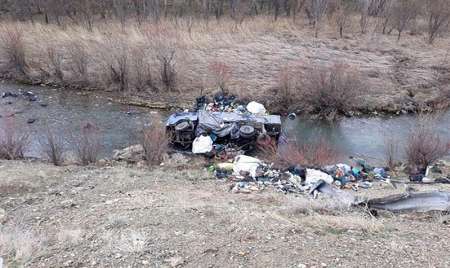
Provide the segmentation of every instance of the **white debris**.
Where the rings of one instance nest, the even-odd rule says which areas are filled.
[[[192,148],[192,152],[195,154],[201,154],[211,152],[213,148],[213,142],[210,136],[199,136],[193,141]]]
[[[311,169],[307,169],[306,172],[306,178],[305,180],[306,184],[312,184],[318,182],[316,181],[322,180],[330,184],[332,184],[334,180],[333,177],[319,170]]]
[[[257,102],[253,101],[249,103],[248,103],[247,107],[246,107],[249,112],[256,115],[264,115],[266,114],[266,110],[264,106],[264,105],[261,104]]]
[[[258,168],[262,164],[261,160],[260,160],[256,158],[244,155],[240,155],[235,157],[233,171],[234,175],[240,175],[241,172],[248,172],[252,178],[256,178],[256,172]]]

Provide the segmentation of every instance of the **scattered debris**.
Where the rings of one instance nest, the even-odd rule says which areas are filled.
[[[450,192],[442,192],[436,191],[434,192],[411,192],[398,195],[394,195],[381,198],[372,199],[367,202],[368,208],[372,209],[376,209],[385,210],[393,212],[419,212],[442,211],[450,211]]]

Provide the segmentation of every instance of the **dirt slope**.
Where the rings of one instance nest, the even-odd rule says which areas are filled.
[[[438,215],[406,215],[400,216],[384,214],[377,218],[370,217],[362,211],[342,209],[328,199],[311,200],[305,196],[285,195],[268,190],[261,193],[235,194],[228,192],[228,184],[210,178],[208,172],[195,170],[178,170],[172,167],[160,168],[151,171],[116,164],[112,167],[55,167],[40,163],[1,161],[0,167],[0,255],[8,267],[24,266],[33,267],[225,267],[449,267],[450,236],[449,227],[441,222],[445,217]],[[360,195],[382,196],[388,193],[402,191],[392,189],[387,186],[377,185],[372,189],[361,191]],[[445,189],[442,185],[429,187]]]

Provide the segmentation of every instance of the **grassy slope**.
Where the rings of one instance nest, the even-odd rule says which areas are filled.
[[[225,63],[231,69],[231,77],[227,83],[231,91],[268,103],[274,102],[272,89],[278,86],[282,70],[289,70],[295,78],[308,78],[309,71],[313,66],[330,65],[336,62],[342,62],[361,73],[365,91],[358,103],[361,109],[395,111],[413,106],[418,106],[434,101],[442,96],[442,92],[448,89],[449,69],[447,39],[438,39],[434,46],[427,45],[423,35],[406,35],[398,43],[395,36],[388,36],[375,33],[376,21],[371,22],[374,28],[362,36],[357,29],[349,29],[344,39],[337,38],[338,34],[332,26],[328,25],[322,29],[318,38],[314,38],[311,30],[302,20],[295,23],[285,18],[274,22],[269,18],[260,17],[244,21],[240,26],[228,20],[206,22],[196,21],[192,25],[186,21],[164,21],[159,24],[127,25],[123,28],[118,23],[98,24],[92,33],[81,27],[71,25],[63,29],[56,26],[36,24],[3,24],[3,30],[19,29],[23,36],[30,75],[35,78],[42,77],[43,70],[50,75],[43,80],[61,83],[54,75],[55,69],[49,58],[49,49],[60,56],[65,84],[114,90],[118,87],[110,75],[111,66],[117,69],[120,59],[126,58],[127,83],[132,95],[150,99],[185,103],[194,99],[203,88],[210,92],[216,88],[214,76],[210,66],[215,62]],[[175,51],[177,78],[177,89],[174,93],[164,90],[160,80],[160,63],[157,56],[168,54],[171,49]],[[86,53],[88,76],[80,80],[73,71],[74,59],[71,53],[74,44],[81,46]],[[134,91],[139,75],[138,70],[147,70],[152,77],[153,86],[162,89],[158,92],[147,87],[142,93]],[[0,60],[5,61],[6,56],[3,50]],[[138,57],[144,59],[143,63],[137,62]],[[299,92],[291,92],[294,97]],[[0,42],[5,42],[4,36]]]

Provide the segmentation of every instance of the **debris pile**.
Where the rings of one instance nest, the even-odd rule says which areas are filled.
[[[270,139],[277,139],[281,132],[281,117],[278,115],[268,115],[264,105],[253,101],[245,105],[237,100],[233,95],[216,94],[212,102],[208,102],[208,98],[204,96],[197,98],[194,111],[188,112],[189,111],[173,113],[168,119],[166,125],[166,130],[169,135],[171,143],[174,147],[184,150],[190,150],[195,154],[204,154],[210,156],[215,156],[219,159],[232,159],[238,155],[251,153],[255,148],[258,141],[264,141]]]
[[[244,155],[239,155],[235,157],[233,162],[229,162],[221,163],[210,166],[209,170],[214,173],[218,179],[225,179],[232,182],[231,190],[236,193],[241,192],[261,191],[267,187],[271,186],[284,193],[309,193],[318,183],[323,182],[342,189],[352,189],[356,191],[362,188],[366,189],[371,187],[374,180],[384,181],[389,178],[384,168],[372,168],[366,165],[364,166],[359,164],[352,166],[345,164],[338,164],[331,166],[327,166],[321,169],[310,168],[299,166],[293,166],[283,170],[275,168],[273,164],[267,164],[256,158]]]

